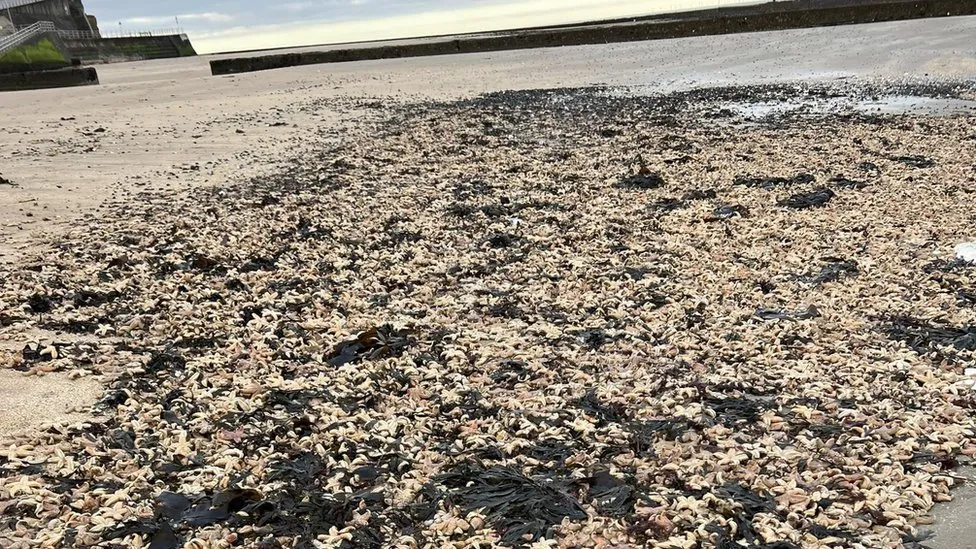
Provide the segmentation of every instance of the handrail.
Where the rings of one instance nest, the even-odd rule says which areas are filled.
[[[183,31],[176,29],[163,29],[161,30],[129,31],[118,31],[96,32],[77,30],[59,30],[57,31],[60,36],[67,39],[87,39],[110,38],[150,37],[184,35]]]
[[[17,47],[40,34],[57,31],[54,23],[46,21],[41,21],[24,28],[6,37],[0,38],[0,56],[11,50]]]

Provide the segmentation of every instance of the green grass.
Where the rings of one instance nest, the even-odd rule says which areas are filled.
[[[49,39],[45,38],[35,44],[20,47],[10,51],[0,57],[0,64],[22,65],[41,64],[66,64],[67,61],[64,56]]]

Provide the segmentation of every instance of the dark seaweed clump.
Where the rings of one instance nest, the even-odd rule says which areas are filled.
[[[570,494],[565,485],[550,479],[532,479],[509,467],[484,468],[476,464],[463,464],[436,479],[447,488],[449,500],[469,512],[480,510],[487,516],[500,535],[502,543],[509,546],[521,546],[549,536],[553,526],[560,524],[565,517],[574,520],[582,520],[588,517],[578,500]]]
[[[649,170],[646,166],[642,166],[640,170],[635,174],[628,175],[621,178],[617,185],[618,188],[646,190],[664,187],[665,181],[662,175],[656,172]]]
[[[753,188],[760,188],[770,190],[780,187],[812,183],[817,179],[809,173],[800,173],[790,178],[775,176],[741,176],[734,179],[733,186],[743,186]]]
[[[822,207],[831,201],[836,195],[831,189],[822,188],[809,193],[799,193],[777,203],[781,206],[793,209],[806,209]]]
[[[328,357],[328,363],[332,366],[340,366],[365,359],[369,360],[382,358],[399,356],[415,342],[411,335],[411,331],[406,329],[398,330],[388,325],[372,328],[360,334],[355,338],[340,343]]]
[[[845,277],[858,275],[859,271],[857,264],[852,261],[836,258],[826,258],[827,263],[818,274],[801,279],[810,283],[818,285],[825,284],[838,281]]]
[[[939,350],[940,347],[946,347],[964,351],[976,351],[976,326],[955,327],[950,325],[942,325],[905,316],[899,316],[889,320],[884,328],[884,330],[890,339],[903,342],[918,353],[923,354]]]
[[[776,503],[768,494],[755,492],[745,486],[735,483],[729,483],[715,490],[715,494],[730,505],[723,512],[729,520],[735,523],[735,529],[714,522],[705,528],[713,537],[713,541],[717,549],[736,549],[743,547],[769,549],[800,549],[795,544],[785,541],[780,541],[769,544],[763,543],[755,530],[753,523],[756,516],[762,513],[776,513]]]

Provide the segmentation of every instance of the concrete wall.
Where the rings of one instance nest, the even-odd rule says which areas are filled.
[[[67,30],[91,31],[82,1],[78,0],[43,0],[45,1],[9,9],[14,24],[18,27],[24,27],[40,21],[52,21],[58,29]]]
[[[94,68],[86,68],[82,69],[68,69],[49,71],[4,74],[0,75],[0,91],[12,91],[90,85],[95,85],[99,83],[97,73]]]
[[[595,25],[572,28],[558,28],[414,44],[286,54],[210,61],[213,75],[230,74],[312,64],[437,55],[636,41],[699,36],[900,20],[953,15],[976,15],[976,0],[903,0],[894,2],[851,4],[823,8],[813,1],[779,2],[756,8],[732,8],[714,11],[712,18],[688,18],[673,20],[655,20],[620,26]]]
[[[71,59],[77,59],[85,64],[106,63],[192,56],[197,55],[186,35],[169,35],[167,36],[85,39],[62,39]]]
[[[5,13],[0,13],[0,36],[4,36],[6,35],[13,34],[16,30],[13,24],[10,20]]]

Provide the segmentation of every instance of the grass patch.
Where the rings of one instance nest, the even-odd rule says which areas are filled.
[[[56,64],[60,63],[63,64],[67,63],[64,56],[57,48],[51,40],[44,38],[35,44],[23,46],[10,51],[0,57],[0,64],[7,65]]]

